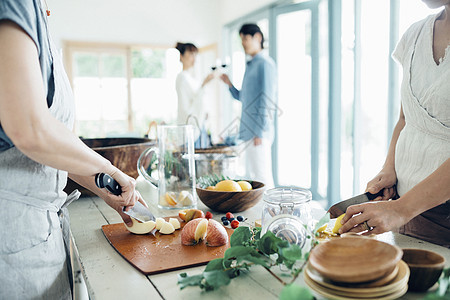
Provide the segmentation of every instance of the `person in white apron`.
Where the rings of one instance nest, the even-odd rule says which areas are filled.
[[[434,1],[422,0],[432,8],[436,8],[445,5],[444,10],[412,25],[404,35],[392,55],[403,66],[403,81],[401,89],[402,104],[400,120],[395,128],[386,161],[382,170],[373,180],[368,183],[366,191],[374,193],[384,189],[384,195],[375,199],[380,201],[352,206],[347,209],[341,232],[352,231],[359,232],[367,230],[376,234],[399,228],[399,232],[450,248],[450,56],[450,0]],[[385,201],[394,197],[399,199],[393,201]]]
[[[107,160],[86,146],[72,131],[74,120],[74,105],[72,92],[62,65],[62,61],[47,34],[47,22],[42,3],[38,0],[1,0],[0,5],[0,208],[0,299],[71,299],[71,274],[68,247],[68,223],[67,205],[81,195],[77,190],[68,196],[63,192],[69,174],[76,181],[93,191],[120,213],[126,223],[131,221],[122,211],[123,206],[132,206],[137,201],[144,201],[134,189],[135,181],[115,167]],[[119,196],[115,196],[95,187],[94,176],[98,173],[110,174],[121,185],[123,193]]]

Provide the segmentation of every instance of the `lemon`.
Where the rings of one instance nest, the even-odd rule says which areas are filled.
[[[239,181],[236,183],[238,183],[242,190],[243,191],[253,190],[252,189],[252,187],[250,183],[246,181]]]
[[[216,187],[214,186],[209,186],[205,189],[208,190],[216,190]]]
[[[326,229],[328,225],[329,224],[325,224],[316,230],[318,231],[316,232],[320,233],[324,232]]]
[[[345,213],[337,217],[335,224],[332,230],[333,233],[337,234],[339,230],[342,226],[341,221],[342,219],[345,215]]]
[[[218,182],[215,187],[217,191],[232,191],[230,192],[242,191],[242,189],[240,185],[236,182],[232,180],[224,180],[219,182]]]

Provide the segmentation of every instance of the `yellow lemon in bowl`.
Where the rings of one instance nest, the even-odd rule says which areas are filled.
[[[245,191],[252,190],[252,186],[249,182],[245,181],[239,181],[236,183],[238,183],[242,190],[243,191]]]
[[[232,180],[225,180],[218,182],[215,187],[216,187],[215,191],[229,191],[231,192],[242,191],[242,189],[240,185],[236,182]]]

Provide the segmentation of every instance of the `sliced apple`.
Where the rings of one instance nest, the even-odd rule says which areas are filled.
[[[202,219],[197,226],[195,232],[195,240],[197,243],[201,241],[202,240],[204,240],[207,234],[208,224],[208,220],[206,219]]]
[[[205,217],[204,212],[198,209],[185,209],[179,211],[179,216],[183,221],[188,222],[194,219],[199,218],[203,218]]]
[[[127,230],[135,234],[146,234],[150,232],[156,227],[156,223],[154,221],[140,222],[133,218],[131,218],[133,224],[131,225],[133,226],[128,226],[124,223],[125,226]]]
[[[179,221],[177,220],[179,219],[174,218],[170,218],[169,221],[170,224],[172,224],[175,230],[178,229],[180,229],[181,226]]]
[[[160,230],[162,226],[166,221],[162,218],[158,217],[160,218],[156,218],[156,229],[159,230]]]
[[[224,228],[222,224],[213,219],[209,219],[208,224],[206,239],[206,245],[215,247],[216,246],[220,246],[224,245],[228,243],[228,235],[225,228]]]
[[[171,206],[176,206],[177,204],[176,198],[176,194],[173,192],[167,192],[165,195],[165,199],[167,203]]]
[[[174,226],[170,223],[168,222],[164,222],[162,225],[160,230],[158,231],[162,234],[172,234],[175,230]]]
[[[181,241],[183,245],[195,245],[197,242],[195,238],[195,234],[197,226],[202,220],[207,220],[205,219],[196,219],[189,221],[183,228],[181,232]]]

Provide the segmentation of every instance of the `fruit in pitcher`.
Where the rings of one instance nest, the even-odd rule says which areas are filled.
[[[164,198],[168,205],[169,204],[171,206],[176,206],[177,204],[176,198],[177,198],[175,193],[173,192],[168,192],[166,193]]]
[[[198,209],[184,209],[179,211],[179,216],[183,221],[188,222],[194,219],[199,218],[203,218],[205,217],[204,212]]]
[[[133,224],[131,226],[127,226],[124,222],[124,224],[127,230],[135,234],[146,234],[150,232],[155,228],[156,224],[154,221],[140,222],[133,218],[131,218]]]
[[[184,206],[188,206],[193,204],[193,199],[191,193],[187,191],[181,191],[178,196],[178,203],[180,203]]]
[[[338,234],[339,232],[339,230],[342,226],[341,221],[345,215],[345,213],[341,215],[336,218],[336,221],[334,226],[332,230],[333,233]]]
[[[236,182],[232,180],[224,180],[219,182],[218,182],[215,187],[217,191],[232,191],[230,192],[242,191],[242,189],[240,185]]]
[[[236,182],[238,183],[242,190],[243,191],[247,191],[252,190],[252,186],[249,182],[245,181],[241,181],[243,180]]]
[[[208,226],[207,230],[206,241],[207,246],[211,246],[213,247],[225,245],[228,241],[228,235],[225,228],[218,222],[212,219],[211,218],[208,222]]]

